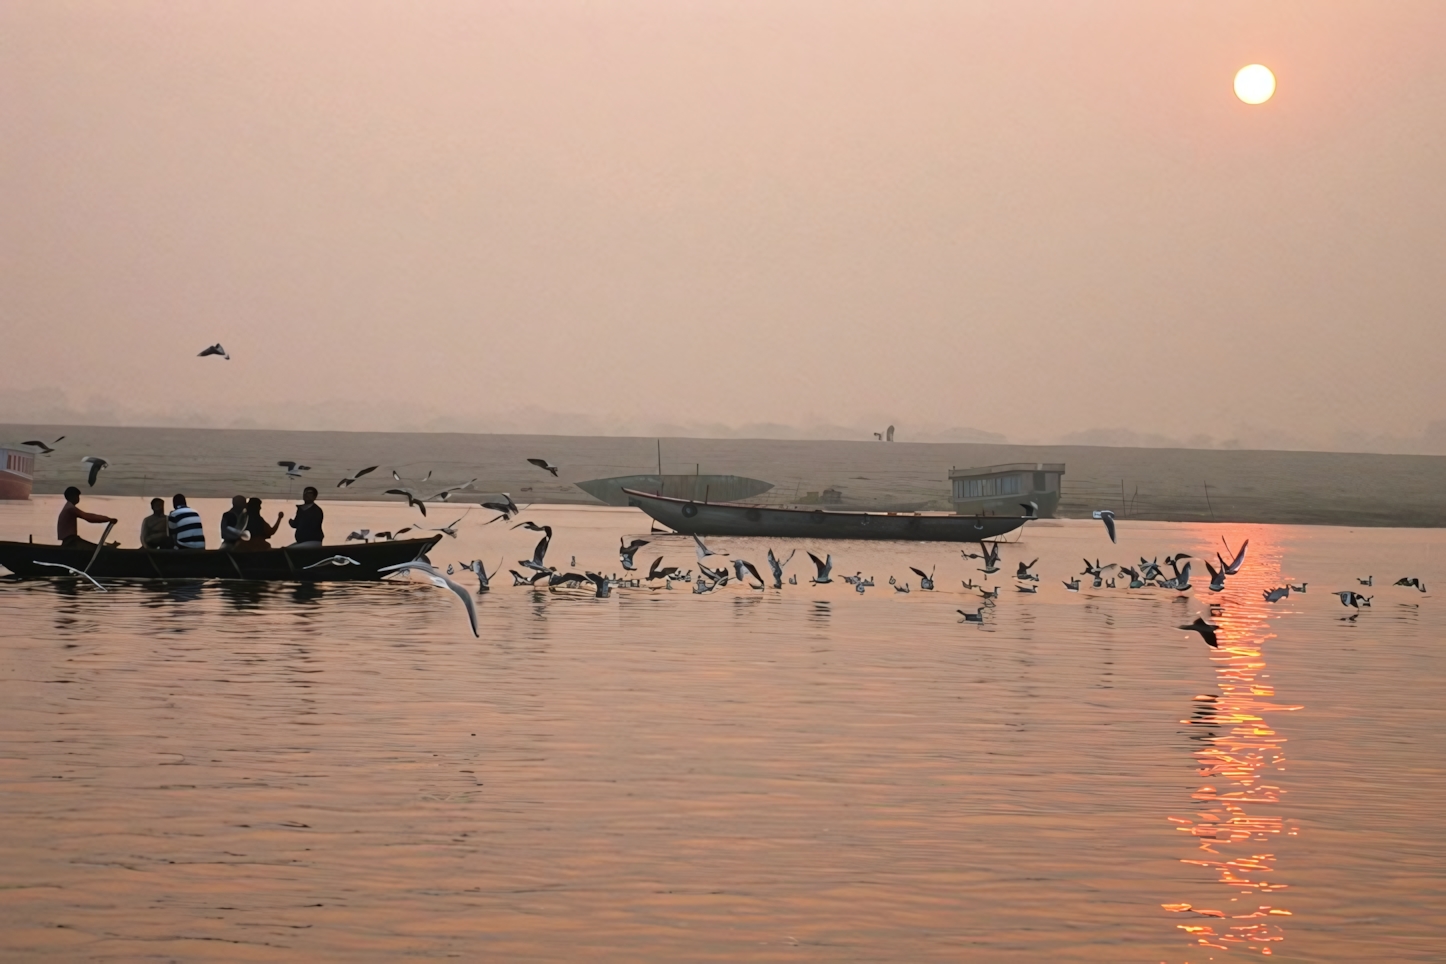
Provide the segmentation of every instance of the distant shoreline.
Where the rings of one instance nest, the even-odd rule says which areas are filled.
[[[1087,517],[1094,508],[1111,508],[1119,517],[1153,521],[1269,523],[1446,528],[1446,457],[1286,451],[999,445],[995,444],[614,437],[146,428],[0,424],[0,445],[29,438],[67,436],[53,455],[36,459],[35,493],[56,493],[72,483],[97,494],[225,497],[238,492],[272,499],[298,495],[302,484],[316,484],[323,499],[390,499],[381,492],[397,484],[390,471],[418,481],[430,470],[436,488],[476,480],[474,493],[509,492],[517,501],[550,504],[599,504],[573,481],[657,471],[657,446],[661,440],[663,471],[736,474],[771,481],[775,487],[756,500],[773,504],[798,501],[810,492],[839,488],[845,509],[922,508],[949,511],[949,468],[1024,461],[1066,462],[1059,516],[1065,518]],[[95,454],[111,461],[92,490],[87,489],[80,458]],[[312,466],[301,481],[289,480],[275,462],[291,458]],[[381,468],[348,489],[335,485],[346,474],[373,463]],[[542,457],[561,467],[560,479],[528,464],[527,457]]]

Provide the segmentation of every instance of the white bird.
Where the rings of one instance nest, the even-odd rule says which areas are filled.
[[[922,570],[914,567],[909,568],[920,577],[920,588],[924,591],[932,591],[935,587],[933,576],[933,572],[936,567],[931,567],[930,573],[926,575]]]
[[[343,541],[358,541],[369,542],[371,538],[371,530],[367,529],[362,529],[351,532]]]
[[[963,618],[965,622],[984,623],[983,611],[982,607],[971,613],[961,610],[956,610]]]
[[[1098,510],[1092,513],[1094,518],[1103,521],[1112,543],[1116,543],[1116,535],[1114,514],[1112,510]]]
[[[230,356],[219,342],[200,351],[197,357],[220,356],[229,361]]]
[[[1336,593],[1341,600],[1343,606],[1349,606],[1358,609],[1364,606],[1369,608],[1372,597],[1366,596],[1349,590],[1347,591],[1340,591]]]
[[[821,560],[811,552],[807,553],[815,565],[817,570],[817,578],[811,580],[811,584],[826,584],[831,582],[832,557],[830,553],[825,560]]]
[[[1018,564],[1017,572],[1015,578],[1021,580],[1032,580],[1037,581],[1039,577],[1030,573],[1030,569],[1039,561],[1038,558],[1028,563],[1021,561]]]
[[[727,552],[716,552],[708,548],[699,537],[695,534],[693,538],[695,542],[695,550],[698,561],[702,561],[710,556],[715,555],[728,556]]]
[[[380,568],[378,572],[401,572],[414,570],[423,573],[434,586],[450,590],[463,602],[474,637],[479,637],[476,607],[471,595],[466,589],[454,582],[430,565],[418,560]]]
[[[490,591],[490,579],[494,577],[501,568],[501,559],[496,570],[489,574],[480,560],[475,559],[468,563],[458,563],[463,568],[472,572],[479,578],[479,593]]]
[[[110,465],[105,459],[93,456],[86,456],[80,460],[82,464],[89,466],[88,479],[88,485],[93,487],[101,470],[106,468]]]
[[[1403,587],[1416,588],[1420,593],[1425,593],[1427,589],[1418,577],[1403,577],[1397,580],[1393,585]],[[1298,591],[1304,591],[1303,589]]]
[[[550,464],[545,459],[533,458],[527,458],[528,462],[546,471],[549,471],[554,477],[558,477],[558,467]]]
[[[513,576],[514,581],[513,586],[531,586],[536,584],[540,580],[547,577],[551,574],[548,570],[542,570],[537,572],[531,576],[525,576],[514,570],[509,569],[510,574]]]
[[[1357,578],[1358,583],[1363,586],[1372,587],[1373,585],[1373,575],[1370,575],[1364,579]]]
[[[745,581],[745,573],[751,576],[759,582],[759,589],[766,585],[758,570],[752,563],[742,559],[734,559],[733,564],[735,573],[735,577],[740,583]]]
[[[902,583],[895,583],[893,587],[897,593],[908,593],[911,591],[908,582]]]
[[[1026,586],[1024,585],[1017,585],[1016,587],[1017,591],[1024,593],[1038,593],[1038,587],[1031,585]]]
[[[85,579],[92,583],[96,588],[103,592],[108,591],[92,577],[85,572],[65,564],[35,560],[36,565],[60,568],[67,570],[75,575]]]
[[[277,466],[285,468],[287,477],[295,479],[301,477],[301,473],[305,471],[309,471],[311,467],[306,465],[302,465],[294,461],[287,460],[277,461]]]
[[[339,554],[325,558],[311,565],[303,567],[305,569],[311,569],[329,565],[339,567],[351,565],[361,565],[358,561],[352,558]]]
[[[370,466],[362,469],[352,474],[345,477],[337,483],[337,487],[348,487],[366,475],[376,470],[379,466]]]
[[[1038,518],[1038,504],[1032,500],[1026,503],[1020,503],[1021,507],[1024,511],[1024,517],[1027,519],[1034,519]]]
[[[1080,580],[1077,578],[1069,581],[1064,581],[1063,584],[1067,589],[1069,591],[1074,592],[1078,592],[1080,588]]]

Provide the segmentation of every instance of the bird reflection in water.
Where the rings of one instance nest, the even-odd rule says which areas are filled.
[[[1239,949],[1272,955],[1285,937],[1279,923],[1292,914],[1278,905],[1276,894],[1289,886],[1273,880],[1279,842],[1299,829],[1278,811],[1284,791],[1272,781],[1285,769],[1284,738],[1270,725],[1271,714],[1302,709],[1274,702],[1275,689],[1269,681],[1260,632],[1264,622],[1252,623],[1250,615],[1219,617],[1219,649],[1209,656],[1215,664],[1219,695],[1198,695],[1190,718],[1181,722],[1204,731],[1190,737],[1200,745],[1193,751],[1203,783],[1192,796],[1199,804],[1191,817],[1170,817],[1177,830],[1198,840],[1198,855],[1181,861],[1212,871],[1218,880],[1238,893],[1229,900],[1239,908],[1210,909],[1183,902],[1163,904],[1165,910],[1193,918],[1176,926],[1194,939],[1194,945],[1222,950]]]

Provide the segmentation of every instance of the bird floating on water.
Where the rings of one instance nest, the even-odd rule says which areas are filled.
[[[1371,587],[1373,586],[1373,575],[1369,575],[1364,579],[1357,578],[1357,582],[1362,586]]]
[[[1080,588],[1080,580],[1076,578],[1069,581],[1063,581],[1063,584],[1069,592],[1078,592]]]
[[[983,608],[981,607],[974,612],[970,613],[961,609],[956,610],[963,618],[964,622],[980,623],[984,623]]]

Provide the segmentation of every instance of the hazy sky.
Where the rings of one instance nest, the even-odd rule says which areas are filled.
[[[963,425],[1033,441],[1095,427],[1224,438],[1254,425],[1323,439],[1335,433],[1415,433],[1446,415],[1446,2],[1202,2],[679,2],[88,2],[0,0],[0,402],[20,407],[49,390],[112,399],[128,411],[214,418],[355,409],[355,428],[378,427],[379,412],[456,414],[505,431],[504,413],[527,407],[631,422]],[[1272,67],[1280,83],[1272,102],[1249,108],[1232,95],[1232,74],[1251,61]],[[234,361],[193,357],[219,339]]]

